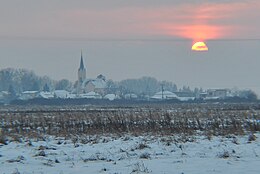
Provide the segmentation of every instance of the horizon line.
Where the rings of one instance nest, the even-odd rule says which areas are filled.
[[[170,39],[164,38],[89,38],[85,37],[81,38],[77,37],[37,37],[17,36],[0,36],[0,39],[5,40],[14,40],[19,41],[17,40],[24,41],[69,41],[73,42],[74,41],[96,42],[188,42],[193,41],[192,39],[178,38],[168,38]],[[222,38],[218,39],[205,39],[204,42],[228,42],[241,41],[245,42],[256,41],[260,41],[260,38],[230,38],[224,39],[226,38]]]

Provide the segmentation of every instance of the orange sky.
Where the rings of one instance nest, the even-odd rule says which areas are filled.
[[[247,14],[254,9],[253,4],[250,4],[238,2],[239,3],[218,3],[220,4],[213,3],[209,3],[194,5],[183,5],[180,11],[176,11],[172,13],[173,18],[173,22],[168,21],[166,22],[158,23],[156,27],[167,35],[172,36],[177,36],[183,38],[190,39],[194,41],[203,41],[213,39],[219,39],[236,37],[240,38],[243,34],[247,34],[241,32],[247,30],[246,25],[237,25],[236,22],[237,20],[243,23],[245,19],[245,14]]]
[[[259,15],[260,2],[254,0],[232,1],[228,2],[224,1],[215,1],[196,3],[178,2],[173,0],[167,4],[156,2],[160,5],[145,5],[140,1],[141,6],[136,2],[131,5],[120,5],[106,8],[101,5],[97,6],[91,5],[91,1],[86,1],[86,3],[70,5],[68,2],[61,4],[51,4],[47,5],[43,3],[32,7],[28,6],[9,6],[16,9],[0,8],[0,20],[2,23],[0,30],[0,36],[49,37],[55,37],[94,38],[147,38],[160,37],[181,38],[195,40],[203,40],[223,38],[252,37],[259,37],[259,24],[254,22],[259,19]]]

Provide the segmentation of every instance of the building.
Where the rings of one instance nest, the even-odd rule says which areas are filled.
[[[196,97],[194,93],[190,92],[176,92],[178,91],[174,92],[174,94],[176,94],[178,99],[181,101],[188,101],[195,100]]]
[[[98,93],[103,96],[104,96],[106,91],[107,85],[105,76],[101,75],[100,75],[95,79],[91,79],[84,81],[82,86],[83,90],[85,93],[92,92],[92,91]]]
[[[83,94],[80,94],[79,97],[80,98],[95,99],[100,99],[103,97],[101,95],[93,91]]]
[[[84,65],[82,53],[81,51],[81,55],[80,66],[78,70],[78,81],[81,85],[86,79],[86,69]]]
[[[178,96],[175,94],[169,91],[163,91],[165,90],[158,92],[153,96],[152,95],[151,99],[161,100],[170,99],[178,99]]]
[[[86,69],[84,65],[83,56],[81,52],[81,54],[80,65],[78,71],[78,80],[76,84],[77,88],[77,95],[80,96],[78,97],[83,96],[79,94],[84,94],[92,92],[98,93],[99,95],[104,96],[106,91],[107,85],[105,76],[101,75],[97,76],[97,78],[95,79],[87,79],[86,76]]]
[[[206,99],[225,99],[227,97],[228,91],[227,89],[211,89],[207,90],[207,95]]]
[[[82,52],[81,50],[81,54],[80,65],[78,71],[78,79],[76,83],[76,93],[78,94],[82,94],[84,92],[82,88],[82,86],[86,79],[86,67],[85,69],[83,58]]]
[[[37,98],[39,93],[38,91],[25,91],[21,93],[19,99],[22,100],[27,100]]]

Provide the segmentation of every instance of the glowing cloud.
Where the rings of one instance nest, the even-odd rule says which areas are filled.
[[[166,25],[163,27],[166,32],[167,32],[168,35],[177,36],[193,40],[197,40],[214,39],[219,38],[224,36],[224,33],[227,33],[228,28],[227,27],[208,25],[192,25],[174,26]]]
[[[207,45],[203,42],[197,42],[194,44],[193,45],[191,49],[194,51],[208,51],[208,49]]]
[[[171,15],[172,20],[165,20],[161,23],[157,25],[157,28],[161,30],[165,34],[171,36],[176,36],[182,38],[190,39],[194,41],[217,39],[231,37],[236,36],[242,32],[238,31],[244,26],[238,26],[232,22],[232,19],[240,18],[239,17],[242,10],[246,11],[247,6],[245,3],[237,2],[232,3],[232,7],[230,7],[230,3],[215,3],[211,3],[195,4],[192,5],[188,4],[181,6],[182,11],[174,10]]]

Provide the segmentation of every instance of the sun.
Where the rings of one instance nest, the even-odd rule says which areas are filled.
[[[208,51],[208,47],[207,46],[204,42],[200,41],[201,42],[195,42],[192,47],[191,50],[194,51]]]

